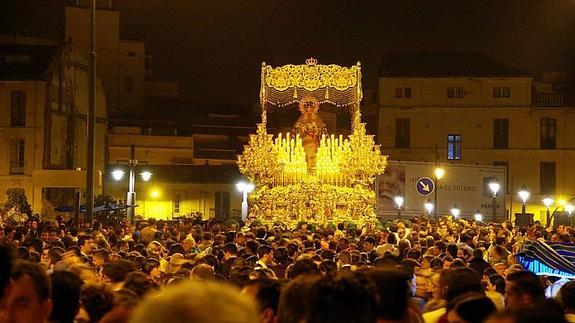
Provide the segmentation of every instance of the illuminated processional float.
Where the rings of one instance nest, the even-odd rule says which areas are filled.
[[[361,74],[361,63],[350,67],[317,64],[317,59],[308,59],[304,65],[287,65],[276,68],[262,63],[260,99],[262,109],[261,122],[257,126],[257,133],[250,135],[249,142],[238,159],[239,171],[255,184],[255,191],[249,196],[250,210],[247,222],[258,220],[267,225],[279,223],[292,227],[303,221],[315,224],[337,223],[349,221],[362,225],[376,221],[374,181],[376,175],[384,173],[387,156],[382,155],[379,146],[374,144],[374,136],[366,134],[366,124],[361,122],[360,103],[362,99]],[[351,134],[345,137],[340,134],[329,134],[318,113],[320,106],[329,105],[338,109],[346,109],[351,117]],[[274,109],[289,109],[297,106],[301,114],[290,133],[274,135],[267,133],[267,111]]]

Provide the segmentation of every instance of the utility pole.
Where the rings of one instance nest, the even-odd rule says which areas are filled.
[[[95,127],[96,85],[96,62],[97,58],[96,47],[96,0],[91,0],[90,9],[91,35],[91,47],[89,67],[89,103],[87,117],[87,160],[86,183],[86,204],[85,223],[91,224],[94,207],[94,185],[95,163]]]

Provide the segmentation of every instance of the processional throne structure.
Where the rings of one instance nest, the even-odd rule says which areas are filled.
[[[247,222],[258,219],[265,224],[283,223],[294,228],[301,221],[318,224],[352,221],[360,225],[376,220],[375,211],[375,193],[373,186],[376,175],[383,173],[387,157],[381,154],[380,147],[374,143],[374,136],[366,134],[366,125],[361,122],[360,103],[362,99],[361,74],[361,63],[348,67],[317,64],[317,59],[308,59],[304,65],[287,65],[276,68],[262,63],[260,99],[262,109],[261,123],[257,125],[257,133],[250,135],[249,144],[244,146],[244,151],[238,158],[239,170],[257,187],[249,197],[250,210]],[[346,109],[351,115],[351,134],[345,137],[341,134],[329,134],[317,111],[324,105],[331,105],[338,109]],[[267,133],[267,112],[276,109],[289,109],[297,106],[301,114],[290,133],[273,135]]]

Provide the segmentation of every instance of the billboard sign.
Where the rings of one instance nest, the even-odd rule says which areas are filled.
[[[504,219],[507,213],[505,203],[506,174],[504,167],[494,166],[462,165],[457,164],[441,165],[445,172],[442,178],[435,183],[433,179],[435,167],[434,163],[402,162],[389,161],[384,173],[376,178],[377,210],[378,214],[386,216],[394,216],[397,210],[394,201],[395,196],[402,196],[404,200],[404,209],[401,213],[407,216],[422,215],[426,213],[424,205],[427,201],[434,203],[434,198],[437,193],[437,215],[447,215],[455,204],[460,209],[462,217],[471,218],[478,211],[487,219],[491,220],[493,211],[492,204],[493,198],[488,184],[493,181],[501,183],[501,191],[496,198],[496,213],[498,219]]]

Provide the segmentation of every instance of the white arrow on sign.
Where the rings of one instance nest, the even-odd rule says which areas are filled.
[[[430,190],[430,188],[428,184],[426,184],[422,181],[419,182],[419,183],[422,187],[422,188],[424,191],[429,192]]]

